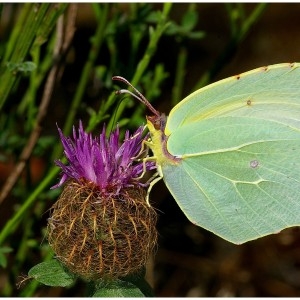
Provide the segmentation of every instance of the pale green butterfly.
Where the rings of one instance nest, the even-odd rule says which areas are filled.
[[[182,210],[191,222],[206,229],[231,242],[239,244],[270,234],[279,232],[283,229],[300,224],[300,63],[289,64],[285,63],[260,68],[213,83],[192,93],[173,108],[167,118],[154,109],[146,99],[135,89],[138,95],[133,95],[147,105],[154,115],[147,117],[147,125],[152,139],[147,143],[153,152],[159,174]],[[130,85],[124,78],[117,76],[112,79],[120,80]],[[128,92],[122,89],[119,93]],[[151,186],[157,181],[153,180]]]

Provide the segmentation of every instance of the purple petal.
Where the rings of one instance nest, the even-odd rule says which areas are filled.
[[[127,130],[125,134],[124,142],[120,144],[119,139],[120,132],[118,127],[107,139],[105,126],[99,136],[93,138],[91,134],[85,132],[81,120],[77,131],[73,125],[73,137],[65,137],[57,125],[59,134],[64,149],[64,153],[68,161],[68,165],[64,165],[60,160],[56,160],[55,164],[61,168],[62,172],[62,176],[59,182],[51,188],[56,188],[61,186],[69,179],[74,179],[78,181],[82,179],[92,182],[99,186],[101,191],[113,190],[117,194],[122,188],[136,184],[145,185],[137,179],[144,172],[143,161],[137,161],[136,157],[141,153],[143,140],[149,136],[143,137],[144,126],[139,127],[132,136]],[[154,162],[145,162],[146,170],[154,170],[156,166]]]

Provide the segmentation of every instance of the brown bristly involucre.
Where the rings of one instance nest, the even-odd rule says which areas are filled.
[[[143,187],[127,188],[116,197],[103,198],[94,183],[79,183],[72,181],[67,183],[59,199],[52,207],[48,225],[48,240],[57,257],[69,270],[87,280],[95,280],[103,278],[110,279],[120,277],[137,272],[144,266],[155,247],[157,238],[156,226],[156,213],[154,209],[148,206],[145,200],[145,191]]]

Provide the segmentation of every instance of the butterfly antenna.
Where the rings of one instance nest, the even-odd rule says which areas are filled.
[[[150,103],[143,95],[143,94],[138,91],[129,81],[124,78],[120,76],[113,76],[112,79],[113,80],[121,81],[129,86],[134,90],[136,94],[133,93],[128,90],[124,89],[123,89],[116,91],[116,94],[125,94],[125,93],[129,94],[138,100],[142,103],[153,113],[157,116],[160,116],[160,113],[156,110],[154,108]]]

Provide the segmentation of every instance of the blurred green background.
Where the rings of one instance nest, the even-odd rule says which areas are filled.
[[[300,61],[300,3],[244,4],[214,3],[172,4],[139,3],[91,4],[1,4],[0,40],[0,173],[2,190],[0,196],[0,296],[86,296],[86,285],[80,281],[69,289],[45,287],[32,280],[22,280],[32,266],[53,256],[45,239],[48,210],[59,195],[60,190],[48,190],[57,182],[59,169],[53,165],[53,160],[62,156],[56,123],[69,135],[73,124],[77,125],[80,118],[86,127],[97,135],[105,122],[109,130],[119,123],[123,131],[128,128],[132,130],[145,123],[146,108],[129,97],[114,96],[114,91],[120,88],[127,88],[121,83],[111,82],[112,75],[119,75],[127,78],[145,95],[158,110],[168,113],[173,106],[193,91],[211,82],[262,66],[276,63]],[[157,296],[165,297],[190,296],[242,296],[246,297],[265,296],[300,296],[300,233],[298,228],[287,229],[278,234],[239,246],[233,245],[190,223],[179,209],[163,183],[159,182],[152,191],[151,202],[158,211],[159,246],[156,254],[149,263],[147,277]]]

